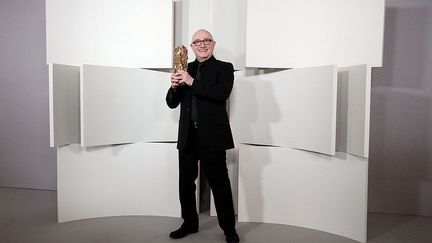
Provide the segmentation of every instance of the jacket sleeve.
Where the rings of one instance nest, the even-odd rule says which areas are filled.
[[[234,69],[232,63],[225,63],[220,71],[219,80],[215,83],[207,84],[198,80],[194,81],[191,87],[193,94],[207,98],[212,99],[219,101],[223,101],[228,99],[230,95],[233,86],[234,78]]]
[[[168,90],[166,97],[166,102],[169,108],[173,109],[177,107],[180,103],[182,99],[184,91],[184,87],[178,87],[177,90],[174,90],[171,86]]]

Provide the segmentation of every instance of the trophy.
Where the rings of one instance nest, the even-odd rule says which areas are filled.
[[[188,52],[187,48],[183,45],[182,44],[174,48],[173,55],[174,72],[175,74],[178,70],[182,70],[187,71],[188,63]]]

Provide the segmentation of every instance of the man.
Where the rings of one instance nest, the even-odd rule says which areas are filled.
[[[227,242],[240,242],[235,229],[235,219],[231,188],[226,165],[226,150],[234,147],[231,130],[226,109],[226,101],[231,93],[234,77],[232,64],[216,60],[212,53],[216,43],[208,31],[201,29],[193,34],[190,46],[196,56],[196,60],[188,64],[188,70],[173,73],[171,77],[171,86],[168,91],[166,98],[167,105],[174,110],[181,103],[177,147],[179,151],[179,191],[182,217],[184,221],[180,228],[170,233],[170,237],[174,239],[182,238],[189,234],[198,232],[199,226],[195,194],[196,188],[195,181],[198,175],[198,160],[199,160],[214,196],[219,225],[224,232]]]

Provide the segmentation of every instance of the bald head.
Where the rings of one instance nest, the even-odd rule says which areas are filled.
[[[190,45],[198,61],[201,62],[208,60],[213,54],[214,47],[216,42],[213,39],[213,38],[212,34],[208,31],[204,29],[199,29],[193,34],[192,38],[192,42]]]
[[[196,38],[197,40],[197,37],[202,36],[203,36],[203,35],[208,37],[213,40],[213,38],[212,34],[208,31],[204,29],[200,29],[196,31],[192,36],[192,40],[193,42]]]

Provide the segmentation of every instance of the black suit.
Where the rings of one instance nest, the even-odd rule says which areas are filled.
[[[231,189],[226,166],[226,150],[234,147],[232,135],[226,108],[226,102],[232,90],[234,77],[232,64],[216,60],[213,56],[201,64],[199,80],[196,76],[198,64],[197,60],[188,64],[188,72],[194,79],[192,86],[179,86],[176,90],[169,88],[166,98],[167,105],[171,108],[175,108],[181,104],[177,147],[179,151],[179,178],[180,200],[182,211],[182,216],[186,224],[193,228],[198,228],[198,216],[196,210],[195,192],[196,188],[195,181],[198,174],[197,162],[200,160],[205,174],[213,193],[220,226],[228,235],[234,232],[235,220]],[[191,118],[192,102],[192,96],[196,96],[196,106],[198,126],[194,126]]]
[[[209,150],[226,150],[234,147],[232,135],[226,110],[226,102],[231,92],[233,84],[233,67],[231,63],[224,62],[216,60],[213,56],[205,62],[201,68],[201,80],[194,80],[193,86],[179,86],[175,92],[171,87],[169,90],[166,99],[167,103],[170,108],[176,108],[181,102],[181,109],[179,122],[178,141],[177,148],[181,150],[186,147],[191,119],[191,98],[193,93],[197,98],[197,109],[200,128],[197,130],[203,147]],[[195,79],[198,60],[188,64],[188,73]]]

